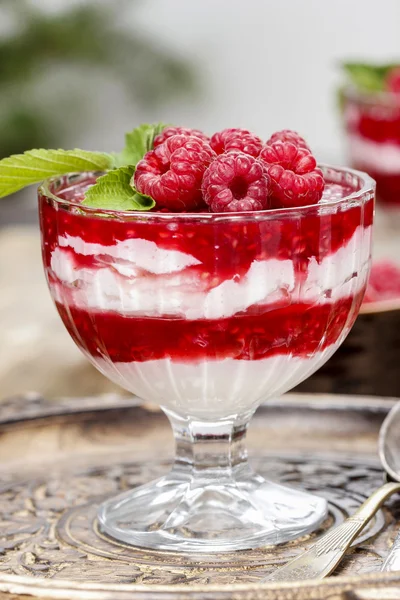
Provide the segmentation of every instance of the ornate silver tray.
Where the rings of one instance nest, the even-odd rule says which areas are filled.
[[[199,599],[370,600],[400,598],[400,573],[381,574],[379,569],[397,532],[400,513],[400,499],[394,497],[370,524],[333,576],[323,581],[265,584],[260,581],[276,567],[302,551],[329,527],[342,521],[382,482],[383,476],[376,454],[377,435],[381,422],[395,400],[345,396],[313,396],[292,394],[260,408],[251,424],[248,443],[253,463],[262,474],[318,492],[328,499],[330,507],[329,517],[318,532],[280,547],[224,554],[203,555],[156,552],[129,547],[109,540],[99,533],[95,517],[96,505],[109,494],[146,482],[166,470],[173,451],[171,430],[162,413],[152,407],[115,396],[68,399],[50,402],[38,397],[14,398],[0,406],[0,598],[6,600],[27,598],[124,600]]]

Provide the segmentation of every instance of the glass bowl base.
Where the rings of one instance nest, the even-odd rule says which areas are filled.
[[[127,544],[155,550],[213,552],[233,551],[283,543],[311,532],[321,524],[327,515],[327,500],[308,493],[268,481],[253,473],[236,474],[234,480],[206,483],[204,479],[189,480],[174,469],[171,473],[155,481],[105,501],[99,508],[98,515],[100,530],[109,536]]]

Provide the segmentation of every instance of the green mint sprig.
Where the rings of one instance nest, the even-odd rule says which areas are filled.
[[[160,134],[167,125],[163,123],[158,123],[156,124],[143,124],[137,127],[125,135],[125,147],[120,154],[115,154],[116,164],[118,166],[131,165],[135,166],[143,157],[147,152],[153,148],[154,140],[156,136]]]
[[[87,190],[83,204],[94,208],[125,211],[130,210],[146,211],[154,207],[155,203],[153,199],[138,193],[133,184],[133,178],[136,165],[153,146],[155,137],[167,126],[161,122],[156,124],[143,124],[129,132],[125,137],[125,147],[120,154],[110,154],[99,152],[91,152],[77,149],[71,150],[57,150],[35,149],[0,160],[0,198],[13,193],[35,183],[39,183],[49,177],[72,173],[91,171],[106,171],[105,175],[99,177],[94,185]]]
[[[150,197],[138,193],[131,184],[135,170],[134,166],[123,167],[123,166],[113,170],[98,178],[96,184],[89,188],[85,195],[84,205],[101,209],[109,209],[123,211],[135,210],[144,211],[149,210],[155,206],[155,201]]]
[[[99,208],[123,211],[132,210],[149,210],[155,206],[154,200],[137,192],[134,186],[133,179],[135,167],[147,152],[153,148],[154,138],[167,126],[161,122],[157,124],[142,124],[125,135],[125,147],[121,153],[113,155],[117,169],[99,178],[95,184],[86,192],[84,205]]]
[[[72,172],[97,171],[108,170],[114,166],[114,159],[110,154],[80,150],[56,150],[34,149],[21,154],[11,156],[0,160],[0,198],[18,191],[31,184],[38,183],[51,176],[56,176]]]
[[[399,65],[393,64],[375,65],[362,62],[344,62],[342,67],[347,79],[359,92],[374,93],[383,92],[386,88],[386,80],[389,72]]]

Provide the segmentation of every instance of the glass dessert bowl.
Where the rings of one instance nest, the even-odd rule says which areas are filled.
[[[368,279],[373,212],[374,184],[367,175],[346,169],[323,167],[326,184],[322,201],[315,206],[229,214],[211,213],[114,212],[80,205],[85,191],[96,179],[96,173],[66,175],[46,181],[38,191],[44,264],[50,291],[65,326],[80,349],[105,376],[146,401],[158,404],[170,420],[176,442],[176,459],[170,472],[160,479],[102,503],[98,515],[101,531],[123,542],[154,549],[210,551],[234,550],[284,542],[314,530],[327,516],[326,500],[306,492],[270,482],[253,472],[247,460],[245,437],[249,421],[260,403],[285,392],[312,374],[333,354],[348,333],[358,313]]]

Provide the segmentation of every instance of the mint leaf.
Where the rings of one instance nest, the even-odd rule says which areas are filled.
[[[98,178],[96,184],[89,188],[85,196],[84,205],[95,208],[122,211],[136,210],[143,211],[149,210],[155,206],[155,201],[150,197],[139,194],[130,184],[135,171],[135,166],[128,166],[115,169]]]
[[[147,152],[153,148],[154,138],[163,131],[163,130],[167,125],[163,123],[158,123],[156,124],[142,124],[125,135],[125,148],[121,153],[116,155],[117,166],[122,165],[136,165],[143,157]]]
[[[350,81],[359,91],[370,92],[379,92],[385,90],[385,84],[387,75],[396,65],[392,64],[380,65],[373,65],[365,63],[347,62],[342,65],[343,68]]]
[[[96,171],[107,170],[113,166],[114,160],[111,155],[99,152],[91,152],[77,149],[66,151],[61,149],[57,150],[34,149],[21,154],[11,156],[0,160],[0,198],[15,192],[31,184],[40,182],[49,177],[73,172]]]

